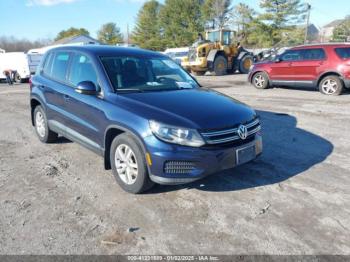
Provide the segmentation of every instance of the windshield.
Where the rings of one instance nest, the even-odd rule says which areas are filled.
[[[178,65],[170,59],[161,57],[152,58],[118,56],[120,57],[101,57],[102,64],[103,64],[110,80],[115,90],[120,91],[149,91],[166,90],[189,89],[198,87],[197,82]]]

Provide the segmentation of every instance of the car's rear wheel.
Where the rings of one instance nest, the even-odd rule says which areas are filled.
[[[112,143],[110,153],[110,160],[112,167],[113,174],[118,184],[126,191],[130,193],[136,194],[141,193],[151,188],[153,184],[149,177],[146,163],[143,151],[137,142],[129,135],[125,134],[122,134],[116,137],[115,137]]]
[[[58,136],[58,134],[50,130],[48,126],[46,114],[41,106],[37,106],[34,110],[34,124],[37,135],[40,141],[44,143],[51,143],[57,140]]]
[[[14,76],[14,81],[17,83],[23,83],[24,81],[21,77],[19,73],[17,71]]]
[[[269,79],[266,73],[262,72],[259,72],[255,74],[252,79],[252,84],[258,89],[267,89],[269,86]]]
[[[331,76],[327,76],[321,80],[319,84],[319,88],[320,92],[326,95],[339,95],[342,93],[344,86],[343,82],[342,81],[339,77],[334,75],[329,75]]]

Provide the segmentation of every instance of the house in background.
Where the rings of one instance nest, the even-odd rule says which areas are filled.
[[[87,35],[78,35],[76,36],[75,36],[64,38],[54,42],[52,45],[66,45],[73,44],[77,45],[90,44],[102,44],[102,43],[95,39]]]
[[[320,41],[323,42],[329,42],[332,40],[334,29],[344,21],[344,19],[337,19],[326,25],[321,29],[320,36]]]
[[[308,28],[308,42],[310,43],[314,43],[319,41],[320,35],[320,29],[316,26],[314,24],[310,24]]]

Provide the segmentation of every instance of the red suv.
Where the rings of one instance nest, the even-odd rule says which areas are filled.
[[[321,93],[329,95],[340,95],[344,88],[350,88],[350,44],[319,44],[317,45],[310,45],[300,46],[287,50],[273,61],[263,62],[255,64],[252,68],[249,74],[249,82],[259,89],[265,89],[271,86],[311,87],[318,87]]]

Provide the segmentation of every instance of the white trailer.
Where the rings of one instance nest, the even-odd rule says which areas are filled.
[[[27,81],[30,77],[30,73],[28,61],[27,56],[25,53],[21,52],[8,52],[6,53],[0,53],[0,80],[6,79],[6,76],[3,74],[4,70],[16,70],[17,72],[14,80],[17,82],[23,82]]]

